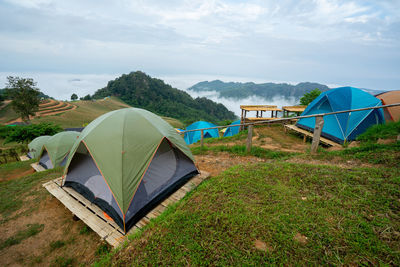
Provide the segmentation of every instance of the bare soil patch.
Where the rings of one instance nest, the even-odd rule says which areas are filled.
[[[4,177],[0,177],[0,181],[6,181],[19,178],[27,175],[32,174],[35,172],[33,168],[26,170],[22,170],[18,169],[13,171]]]
[[[80,233],[85,226],[82,221],[74,221],[72,213],[68,210],[56,199],[48,195],[38,204],[38,208],[26,215],[21,215],[14,219],[0,225],[0,241],[3,242],[8,238],[13,236],[19,231],[25,229],[28,224],[43,224],[44,228],[41,232],[34,236],[27,238],[20,243],[6,248],[0,251],[0,266],[20,266],[24,265],[45,266],[54,266],[57,258],[72,259],[74,263],[88,265],[94,261],[96,249],[101,243],[100,239],[95,233],[90,230],[85,235]],[[50,244],[59,241],[64,245],[58,248],[52,248]],[[36,199],[28,194],[25,199],[27,205]],[[16,213],[23,212],[23,208]],[[43,187],[37,190],[45,190]]]
[[[211,176],[215,176],[219,174],[223,171],[235,165],[262,162],[267,160],[259,158],[252,156],[238,156],[225,152],[218,153],[205,155],[196,155],[195,158],[197,166],[200,170],[210,172]]]

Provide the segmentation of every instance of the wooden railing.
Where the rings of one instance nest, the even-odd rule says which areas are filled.
[[[340,111],[310,115],[298,116],[287,118],[281,118],[273,120],[259,121],[255,122],[238,124],[232,125],[218,126],[206,128],[191,130],[186,130],[179,133],[180,134],[184,134],[188,132],[201,131],[201,137],[200,144],[202,148],[204,144],[204,130],[225,128],[229,127],[233,127],[248,126],[248,134],[246,143],[247,151],[250,152],[252,144],[252,133],[254,125],[268,124],[272,123],[283,122],[295,119],[310,118],[315,117],[316,120],[311,147],[311,153],[316,153],[319,143],[324,122],[323,117],[329,115],[362,111],[376,109],[391,107],[400,106],[400,103],[396,103],[394,104],[384,105],[373,107],[355,109]]]

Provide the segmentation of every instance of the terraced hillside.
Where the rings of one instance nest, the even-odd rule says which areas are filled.
[[[73,104],[67,102],[59,101],[51,99],[46,99],[40,103],[39,108],[34,117],[31,117],[31,120],[42,117],[59,114],[64,112],[73,110],[77,108],[77,106]],[[14,112],[9,104],[3,106],[3,107],[0,111],[0,123],[11,124],[17,122],[22,122],[22,119],[18,117],[18,115]]]
[[[64,128],[75,127],[83,127],[99,116],[110,111],[123,108],[131,107],[116,97],[111,97],[109,98],[93,101],[84,101],[66,102],[48,99],[41,103],[40,108],[35,117],[31,119],[31,123],[51,122],[59,125]],[[0,123],[9,123],[15,121],[18,116],[11,109],[10,105],[8,105],[0,110]],[[183,128],[183,124],[178,120],[172,118],[162,117],[174,127]]]

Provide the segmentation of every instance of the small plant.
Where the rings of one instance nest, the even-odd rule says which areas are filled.
[[[70,258],[59,257],[57,258],[56,258],[55,262],[54,262],[56,266],[65,267],[69,266],[73,266],[74,262],[74,259]]]
[[[65,242],[61,240],[56,240],[58,241],[52,241],[50,244],[51,251],[52,250],[56,250],[54,249],[60,248],[64,246],[65,246]]]
[[[109,245],[103,242],[103,243],[99,245],[95,253],[96,256],[100,256],[106,254],[111,250]]]
[[[7,239],[3,242],[0,245],[0,250],[18,244],[22,241],[41,232],[44,228],[44,224],[28,224],[26,229],[18,232],[13,236]]]
[[[93,231],[86,225],[84,225],[81,229],[79,233],[81,235],[86,235],[90,233],[91,232]]]

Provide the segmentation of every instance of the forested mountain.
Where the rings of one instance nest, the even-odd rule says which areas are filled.
[[[270,99],[276,96],[283,97],[287,99],[293,98],[298,99],[306,93],[316,88],[320,89],[322,92],[330,89],[328,86],[317,83],[304,82],[296,85],[292,85],[285,83],[268,83],[256,84],[252,82],[243,83],[237,82],[223,82],[219,80],[215,80],[210,82],[206,81],[198,83],[188,89],[196,92],[207,91],[217,91],[221,97],[237,99],[242,99],[251,96],[258,96],[266,99]]]
[[[193,122],[199,120],[204,120],[212,122],[216,122],[227,119],[235,119],[234,113],[228,110],[224,105],[216,103],[206,98],[199,98],[193,99],[190,95],[183,91],[174,88],[159,79],[153,78],[139,71],[128,74],[124,74],[115,80],[109,81],[106,87],[96,91],[92,98],[101,98],[112,95],[118,97],[128,104],[132,106],[148,110],[160,115],[176,118],[186,123]]]

